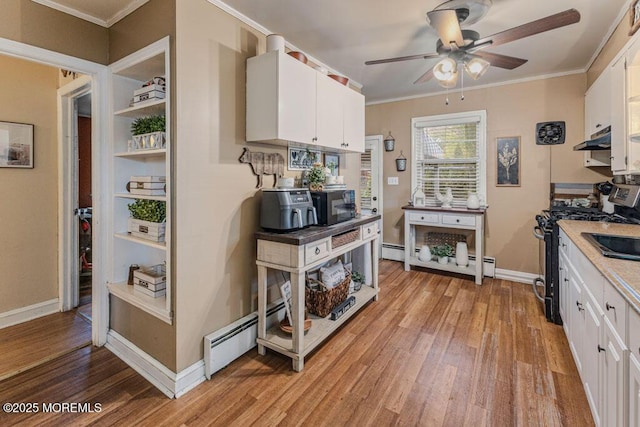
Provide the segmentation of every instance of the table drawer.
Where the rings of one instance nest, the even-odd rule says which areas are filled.
[[[331,238],[327,238],[322,240],[321,240],[305,245],[305,264],[310,264],[318,260],[328,257],[331,253]]]
[[[622,296],[612,284],[605,280],[604,287],[604,306],[602,307],[606,316],[614,327],[619,336],[624,339],[626,335],[627,304]]]
[[[378,232],[378,225],[377,221],[372,223],[366,224],[362,226],[361,238],[364,240],[374,237]]]
[[[462,226],[466,226],[475,227],[476,225],[476,216],[455,215],[447,214],[443,214],[442,217],[442,225]]]
[[[422,213],[412,212],[409,215],[409,219],[412,223],[433,224],[439,224],[439,214],[435,213],[430,213],[426,212]]]

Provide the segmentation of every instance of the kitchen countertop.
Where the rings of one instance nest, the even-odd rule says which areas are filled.
[[[583,232],[640,237],[640,225],[615,224],[603,222],[586,221],[562,220],[557,223],[565,232],[575,245],[605,277],[610,283],[614,285],[636,311],[640,313],[640,262],[606,257],[580,234]]]
[[[303,245],[350,230],[358,226],[379,220],[382,216],[378,215],[371,215],[367,216],[361,215],[351,220],[328,226],[312,226],[299,230],[283,233],[264,231],[259,231],[255,233],[256,239],[276,242],[299,246]]]

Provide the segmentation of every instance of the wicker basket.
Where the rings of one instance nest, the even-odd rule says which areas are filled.
[[[360,229],[358,228],[331,237],[332,248],[336,248],[353,242],[359,240],[360,236]]]
[[[320,317],[327,317],[333,309],[344,301],[345,301],[348,295],[351,278],[351,273],[345,270],[346,278],[332,289],[327,289],[321,281],[307,277],[305,289],[306,307],[309,312]]]

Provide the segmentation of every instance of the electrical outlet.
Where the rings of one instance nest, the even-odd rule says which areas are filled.
[[[388,185],[399,185],[399,178],[397,177],[388,177],[387,182]]]

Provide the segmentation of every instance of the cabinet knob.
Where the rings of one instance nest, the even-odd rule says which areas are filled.
[[[315,252],[316,256],[317,255],[321,252],[320,251],[319,247],[316,247]]]
[[[318,140],[318,138],[317,137],[313,137],[312,140],[313,142],[317,142]]]
[[[606,349],[602,347],[598,344],[597,348],[598,350],[598,352],[605,352],[606,350]]]
[[[607,301],[605,305],[607,311],[614,310],[615,310],[615,306],[610,305]]]
[[[460,219],[456,219],[456,223],[459,223],[460,221]]]
[[[567,278],[562,279],[565,281],[563,282],[569,282],[569,279]]]
[[[583,305],[584,304],[582,304],[578,301],[576,301],[576,304],[579,311],[583,311],[584,310]]]
[[[421,220],[424,220],[424,217],[422,215]]]
[[[598,123],[598,125],[597,123],[595,127],[597,128],[602,127],[602,124]]]

